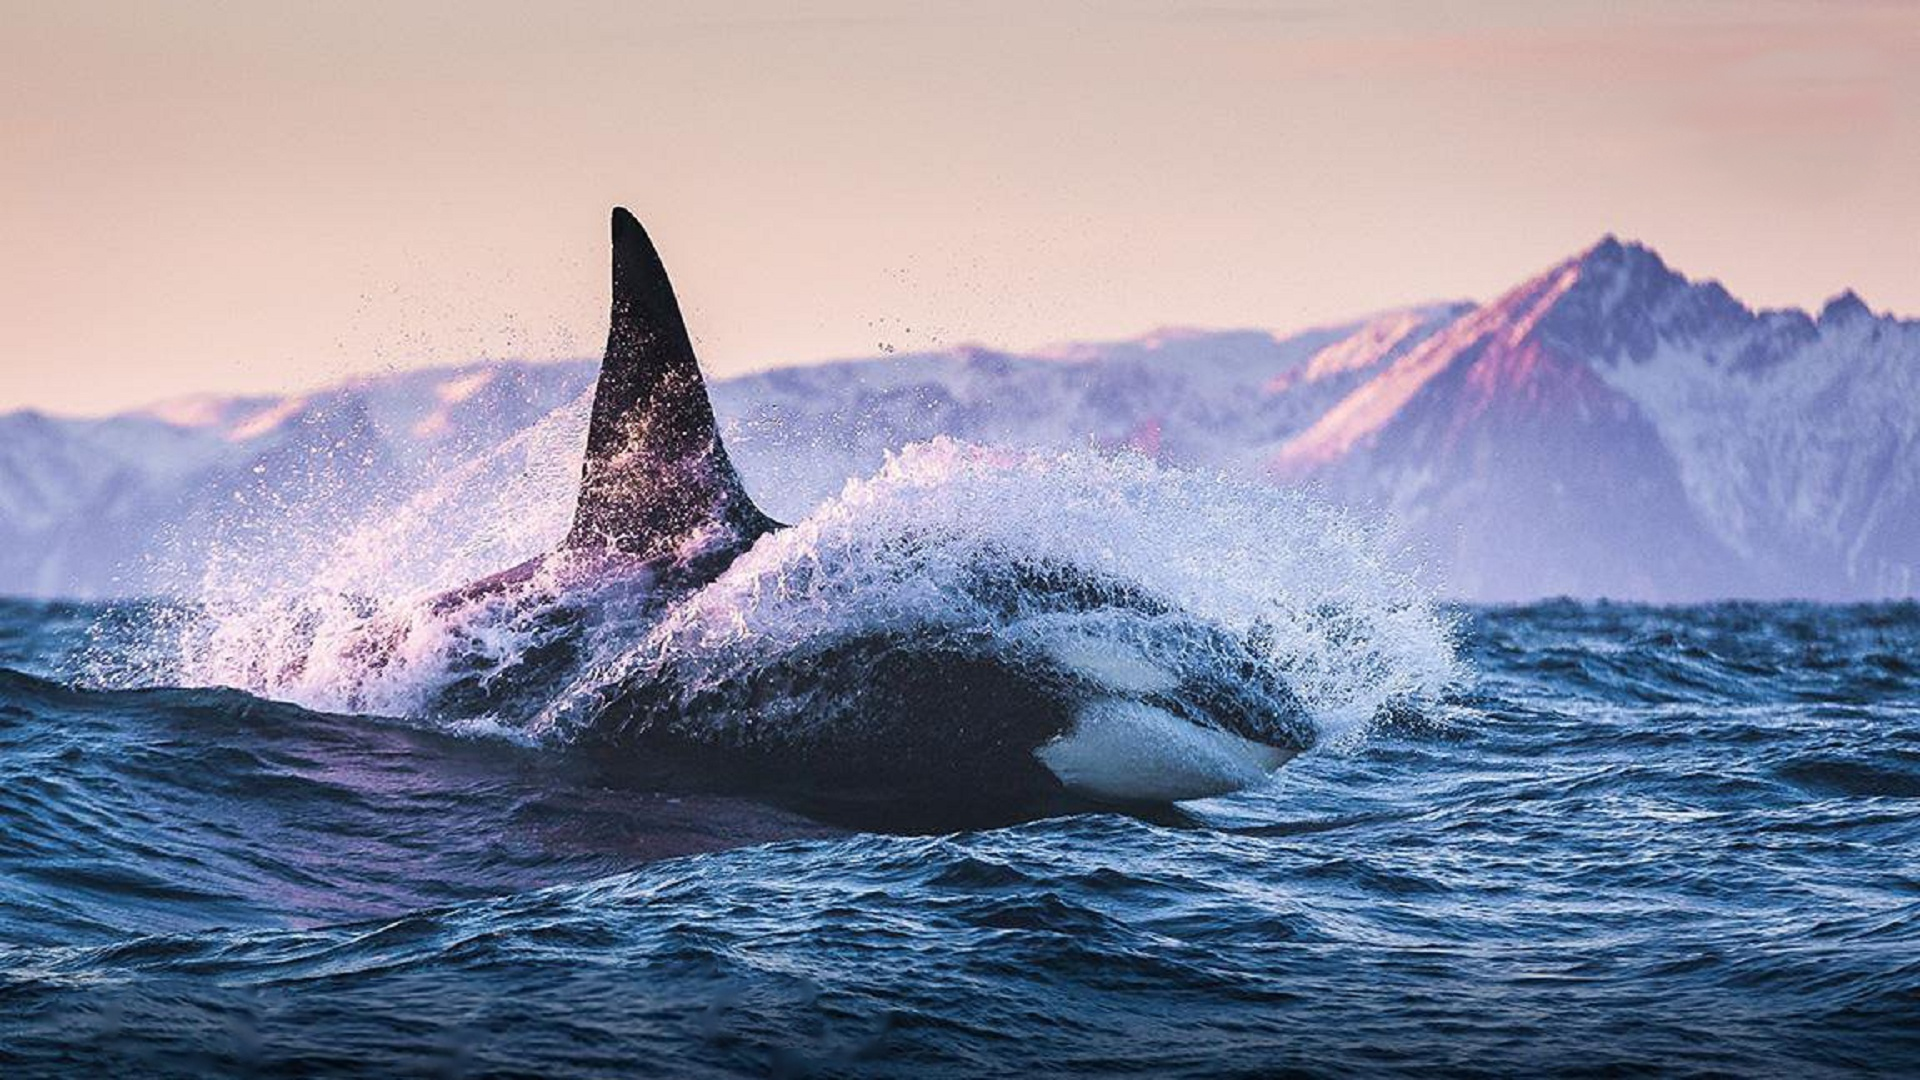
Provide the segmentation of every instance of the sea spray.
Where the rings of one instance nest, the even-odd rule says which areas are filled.
[[[500,727],[528,737],[567,741],[592,724],[609,688],[669,665],[699,686],[741,679],[783,656],[855,634],[921,628],[985,635],[1035,649],[1125,689],[1129,681],[1181,678],[1245,660],[1212,648],[1191,626],[1216,627],[1280,673],[1310,711],[1323,741],[1348,741],[1390,705],[1431,701],[1459,678],[1449,626],[1378,524],[1296,492],[1165,466],[1126,452],[1028,453],[989,449],[942,438],[894,453],[874,477],[855,480],[791,527],[765,537],[715,580],[686,595],[661,595],[632,575],[596,575],[560,559],[541,565],[514,589],[447,604],[444,591],[537,553],[564,529],[569,481],[540,463],[567,458],[576,418],[559,415],[312,557],[310,571],[278,581],[211,579],[195,604],[173,614],[165,641],[172,663],[150,666],[149,677],[191,685],[229,685],[317,709],[400,716],[447,728]],[[982,595],[979,570],[1010,565],[1050,567],[1139,591],[1181,618],[1124,610],[1059,611],[1042,594]]]
[[[1194,668],[1227,656],[1169,655],[1170,647],[1200,647],[1200,639],[1173,629],[1177,621],[1110,608],[1060,613],[1037,588],[1024,597],[982,596],[976,576],[983,565],[1052,565],[1135,588],[1191,618],[1258,645],[1261,658],[1283,672],[1329,739],[1349,738],[1390,704],[1429,702],[1460,678],[1448,621],[1400,564],[1383,528],[1299,493],[1163,466],[1127,452],[1015,453],[941,438],[894,453],[876,476],[848,482],[842,492],[790,528],[764,538],[715,581],[672,607],[656,629],[626,653],[598,663],[539,720],[545,726],[565,726],[581,696],[669,659],[711,685],[742,677],[772,656],[813,650],[829,639],[919,625],[1017,638],[1043,638],[1049,648],[1150,656],[1159,664]]]

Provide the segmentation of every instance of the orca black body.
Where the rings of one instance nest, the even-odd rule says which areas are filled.
[[[1311,728],[1286,682],[1257,660],[1252,644],[1182,614],[1139,588],[1059,563],[1008,560],[972,568],[968,586],[973,601],[1048,613],[1124,610],[1215,659],[1212,664],[1119,690],[1045,648],[932,625],[852,633],[801,653],[778,656],[717,687],[692,677],[671,659],[598,692],[599,705],[582,741],[611,755],[631,754],[655,771],[666,763],[719,783],[795,799],[811,807],[872,810],[902,827],[1011,820],[1098,803],[1158,804],[1225,792],[1282,763],[1312,742]],[[653,619],[721,575],[760,538],[783,527],[753,504],[726,452],[681,312],[660,259],[642,227],[626,209],[613,210],[613,291],[608,344],[594,395],[579,497],[571,528],[558,551],[441,596],[434,607],[442,611],[531,587],[555,602],[548,617],[565,620],[567,582],[636,582],[628,617]],[[560,634],[550,668],[564,668],[572,645]],[[543,657],[535,651],[522,674],[539,682]]]

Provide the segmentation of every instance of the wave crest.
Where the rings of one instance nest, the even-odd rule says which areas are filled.
[[[1306,708],[1323,740],[1350,738],[1391,705],[1431,701],[1459,678],[1450,622],[1400,563],[1384,528],[1302,494],[1100,452],[1014,453],[941,438],[893,453],[875,476],[854,480],[798,523],[763,538],[718,578],[686,595],[661,595],[645,575],[595,573],[595,567],[551,559],[512,589],[451,605],[435,601],[440,587],[366,592],[336,586],[260,597],[205,599],[173,627],[174,679],[193,685],[231,685],[317,709],[405,716],[443,727],[566,741],[592,726],[611,689],[670,671],[688,700],[860,636],[916,634],[1001,643],[1011,655],[1035,656],[1123,699],[1197,679],[1231,681],[1250,661],[1283,679]],[[380,581],[387,545],[360,543],[329,553],[327,583]],[[1123,591],[1126,603],[1062,603],[1063,589]],[[437,542],[459,556],[473,546],[454,534]]]
[[[597,689],[672,664],[694,691],[741,680],[776,656],[817,653],[833,641],[864,635],[919,631],[988,636],[1041,647],[1068,665],[1132,668],[1098,673],[1108,680],[1148,679],[1194,667],[1245,662],[1202,637],[1179,632],[1182,620],[1156,614],[1155,603],[1226,632],[1284,675],[1327,736],[1353,733],[1392,702],[1430,700],[1459,677],[1448,621],[1395,560],[1383,530],[1303,495],[1157,465],[1142,457],[1091,452],[1012,453],[941,438],[901,450],[872,478],[855,480],[799,523],[763,538],[715,581],[673,605],[641,642],[592,666],[540,719],[550,729],[582,722]],[[1062,609],[1054,592],[1069,580],[1073,587],[1129,589],[1153,604]],[[1022,568],[1011,577],[982,574],[993,567]]]

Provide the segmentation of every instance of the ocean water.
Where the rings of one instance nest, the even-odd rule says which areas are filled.
[[[1730,604],[1680,609],[1565,603],[1456,612],[1457,674],[1444,692],[1343,729],[1254,789],[1152,818],[1093,813],[948,835],[837,829],[735,797],[664,791],[568,745],[277,703],[268,689],[83,688],[103,609],[6,601],[0,620],[0,1075],[879,1076],[1910,1075],[1920,1069],[1920,609]]]

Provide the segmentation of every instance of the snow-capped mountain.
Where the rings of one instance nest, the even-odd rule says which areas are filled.
[[[880,465],[887,450],[944,434],[976,442],[1031,448],[1095,446],[1132,449],[1174,463],[1256,475],[1277,448],[1387,361],[1458,316],[1464,305],[1438,305],[1388,313],[1359,323],[1277,337],[1267,332],[1164,330],[1132,341],[1068,345],[1026,356],[977,348],[777,370],[717,384],[715,404],[727,422],[728,447],[740,463],[756,498],[776,514],[799,515],[854,476],[867,475]]]
[[[303,572],[334,542],[366,543],[367,525],[432,515],[433,547],[394,544],[381,556],[407,566],[394,580],[433,581],[527,556],[565,531],[585,435],[587,394],[597,365],[582,362],[481,364],[359,379],[326,390],[281,398],[186,398],[104,420],[65,420],[24,411],[0,419],[0,592],[71,596],[196,591],[209,571],[244,580]],[[834,362],[720,381],[712,389],[730,448],[757,500],[789,521],[882,463],[886,451],[942,434],[1005,446],[1128,446],[1172,460],[1255,473],[1283,441],[1406,344],[1450,321],[1460,308],[1441,306],[1394,313],[1373,322],[1297,333],[1166,331],[1119,343],[1070,345],[1023,357],[977,348]]]
[[[789,520],[880,463],[886,450],[937,435],[1025,447],[1124,446],[1176,463],[1316,486],[1338,499],[1389,511],[1449,596],[1509,600],[1555,594],[1670,600],[1728,596],[1805,596],[1842,599],[1913,595],[1920,549],[1920,323],[1876,315],[1849,292],[1819,313],[1749,310],[1715,283],[1687,281],[1647,248],[1607,239],[1485,305],[1429,305],[1297,334],[1168,330],[1130,341],[1071,345],[1022,356],[977,348],[790,367],[715,384],[728,442],[757,501]],[[78,596],[193,590],[212,574],[300,575],[329,544],[360,544],[396,566],[395,581],[442,581],[534,551],[564,531],[584,429],[592,362],[480,364],[363,379],[286,398],[187,398],[104,420],[66,420],[22,412],[0,417],[0,592]],[[370,526],[399,522],[434,542],[393,543]]]
[[[1694,283],[1669,269],[1654,251],[1610,238],[1462,317],[1375,375],[1279,449],[1271,464],[1280,479],[1314,478],[1344,499],[1382,505],[1427,545],[1455,592],[1479,598],[1514,599],[1561,593],[1675,601],[1719,596],[1865,598],[1912,595],[1920,551],[1920,323],[1875,316],[1850,292],[1831,301],[1817,318],[1795,310],[1753,312],[1713,282]]]

